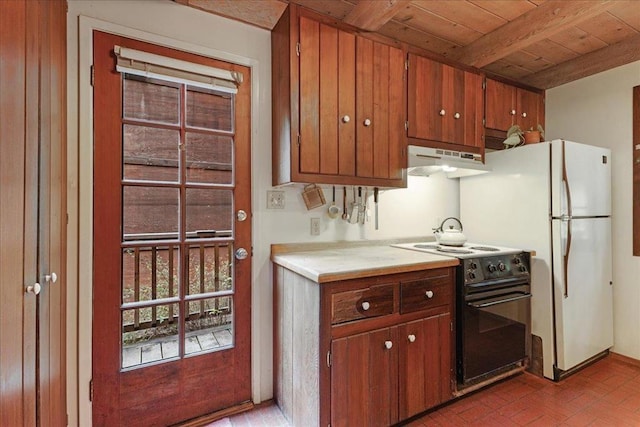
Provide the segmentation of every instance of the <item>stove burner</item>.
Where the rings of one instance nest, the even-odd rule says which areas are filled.
[[[413,246],[419,249],[438,249],[439,247],[440,246],[436,245],[418,244],[417,244]]]
[[[473,254],[473,251],[463,249],[447,248],[439,247],[438,246],[437,251],[446,253],[459,254]]]
[[[485,246],[475,246],[470,248],[470,249],[475,250],[492,252],[499,251],[499,249],[497,248]]]

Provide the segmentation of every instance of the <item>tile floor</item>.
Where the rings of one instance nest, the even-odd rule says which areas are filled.
[[[559,383],[551,382],[526,373],[501,382],[462,398],[409,423],[410,427],[437,426],[485,426],[489,427],[510,426],[526,426],[609,427],[640,426],[640,366],[630,364],[617,357],[609,356]],[[209,427],[281,427],[289,425],[276,406],[270,405],[214,423]]]

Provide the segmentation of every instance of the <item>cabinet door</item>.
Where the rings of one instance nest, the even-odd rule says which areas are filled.
[[[399,403],[399,413],[400,419],[405,419],[431,408],[449,399],[452,395],[451,382],[452,375],[451,368],[451,318],[449,312],[439,315],[403,324],[398,326],[400,347],[399,374],[399,388],[400,392]]]
[[[402,155],[404,147],[403,130],[403,89],[404,59],[402,50],[358,36],[356,46],[356,158],[357,176],[388,179],[400,179],[402,175]]]
[[[518,115],[516,121],[524,131],[530,129],[536,130],[538,124],[543,124],[544,111],[543,96],[537,93],[523,89],[517,88],[517,95]]]
[[[409,54],[408,105],[409,137],[454,144],[482,147],[481,131],[482,89],[480,76],[425,58]]]
[[[331,427],[347,426],[388,426],[398,422],[398,357],[397,340],[398,332],[395,326],[331,341]]]
[[[485,91],[485,108],[486,120],[485,124],[486,128],[507,131],[513,123],[517,112],[516,105],[516,88],[498,81],[487,79]]]

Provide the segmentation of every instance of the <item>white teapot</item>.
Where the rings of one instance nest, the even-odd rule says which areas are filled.
[[[438,228],[434,229],[434,234],[438,243],[442,245],[451,246],[463,246],[466,241],[467,241],[466,237],[462,232],[463,228],[462,224],[460,220],[454,217],[449,217],[444,220]],[[444,229],[444,224],[449,220],[455,220],[459,225],[459,229],[456,229],[452,224],[448,229]]]

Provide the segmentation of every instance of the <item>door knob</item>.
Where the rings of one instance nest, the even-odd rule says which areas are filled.
[[[240,222],[245,221],[247,218],[247,213],[243,210],[238,210],[237,213],[237,220]]]
[[[385,341],[385,343],[384,344],[386,349],[390,349],[394,346],[393,345],[392,341]]]
[[[26,291],[27,293],[31,293],[37,295],[39,294],[41,290],[41,286],[40,284],[36,282],[34,285],[31,285],[27,286]]]
[[[241,260],[246,259],[248,255],[248,253],[246,249],[244,248],[239,248],[235,251],[235,255],[236,259]]]
[[[371,124],[372,123],[370,119],[366,118],[368,119],[365,119],[363,123],[365,127],[369,127]]]
[[[454,114],[454,119],[459,119],[461,116],[461,114],[457,112]]]
[[[446,113],[447,112],[443,109],[442,108],[439,112],[440,117],[441,116],[444,116]]]
[[[342,122],[344,123],[348,123],[350,120],[350,116],[348,115],[344,115],[342,118]]]
[[[408,335],[408,339],[411,343],[415,342],[416,338],[417,337],[413,334],[409,334],[411,335]]]
[[[45,275],[45,281],[47,282],[56,283],[58,278],[56,273],[54,272],[50,273],[52,274]]]
[[[511,109],[513,110],[510,111],[510,115],[512,115],[512,116],[516,114],[516,110]]]
[[[523,118],[526,118],[527,117],[527,113],[525,112],[523,112],[522,115]]]

